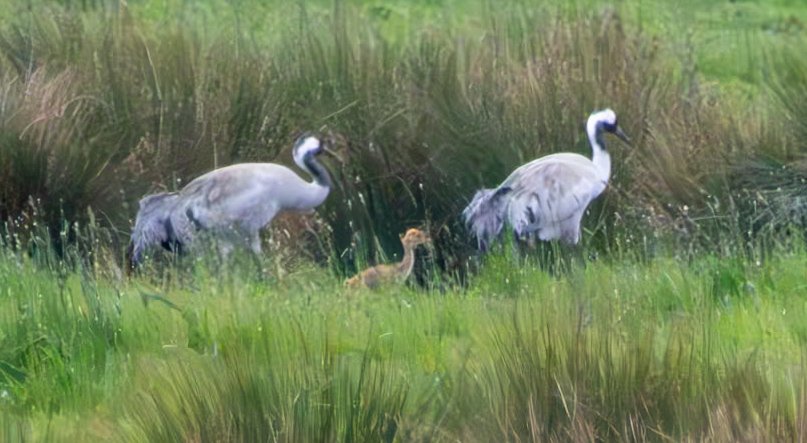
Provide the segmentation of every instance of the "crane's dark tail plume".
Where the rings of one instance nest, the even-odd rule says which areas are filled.
[[[503,227],[507,200],[506,196],[513,189],[505,186],[494,189],[484,189],[478,190],[471,201],[462,213],[466,226],[474,235],[477,239],[479,249],[484,251],[488,249],[492,240],[498,237]]]
[[[160,245],[164,246],[176,240],[176,236],[170,220],[170,215],[178,197],[177,192],[168,192],[149,195],[141,199],[139,203],[139,208],[129,244],[126,251],[126,266],[128,275],[142,262],[144,252],[150,245]]]

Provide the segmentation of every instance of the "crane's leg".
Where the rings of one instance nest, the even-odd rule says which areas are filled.
[[[256,231],[255,233],[251,233],[248,237],[248,245],[251,251],[257,256],[262,256],[262,251],[261,240],[259,235]]]
[[[279,212],[279,209],[275,203],[269,203],[255,210],[251,211],[251,217],[241,223],[241,228],[243,229],[247,246],[252,253],[253,259],[257,268],[259,279],[263,280],[266,276],[264,257],[261,244],[260,230],[269,224]]]
[[[249,248],[250,254],[258,272],[258,279],[262,280],[266,278],[266,268],[263,253],[263,248],[261,245],[261,237],[260,230],[256,229],[249,229],[244,232],[242,237],[246,244],[246,247]]]
[[[576,304],[577,312],[576,326],[579,332],[586,328],[591,324],[592,316],[592,299],[586,295],[591,291],[586,279],[586,266],[585,247],[579,242],[572,244],[563,243],[562,247],[564,251],[563,257],[565,270],[565,275],[571,289],[573,302]],[[579,232],[577,237],[579,240]]]
[[[528,231],[524,232],[519,232],[513,228],[513,238],[511,250],[512,250],[513,258],[517,262],[522,259],[522,256],[531,250],[534,245],[534,234]]]
[[[584,246],[579,242],[577,244],[569,245],[567,248],[569,252],[568,256],[569,258],[569,267],[570,271],[580,270],[582,271],[586,269],[586,265],[585,250]]]
[[[226,262],[234,249],[233,244],[227,239],[219,237],[216,239],[218,251],[222,262]]]
[[[580,241],[581,235],[581,228],[580,223],[582,216],[582,212],[562,226],[560,239],[564,245],[563,250],[564,262],[564,267],[570,272],[574,272],[576,268],[580,268],[585,269],[586,264],[584,255],[585,251]]]
[[[256,230],[251,232],[247,236],[247,240],[249,249],[251,250],[254,261],[257,268],[258,274],[259,279],[263,279],[265,272],[264,261],[264,257],[262,251],[261,240],[260,236],[259,231]]]

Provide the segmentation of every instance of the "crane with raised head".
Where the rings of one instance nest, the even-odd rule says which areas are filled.
[[[316,157],[324,151],[329,151],[316,136],[306,133],[297,139],[293,148],[293,159],[298,166],[312,177],[312,181],[306,181],[287,167],[272,163],[240,163],[216,169],[193,180],[179,191],[148,195],[141,199],[127,254],[128,266],[130,270],[142,263],[147,248],[159,245],[169,250],[177,252],[189,248],[198,232],[209,232],[217,239],[220,253],[224,256],[230,253],[237,243],[243,243],[258,256],[262,253],[259,231],[271,222],[276,215],[283,211],[310,212],[324,202],[332,187],[331,175]]]
[[[610,109],[592,112],[587,121],[586,132],[592,151],[592,158],[573,153],[559,153],[545,156],[529,162],[517,168],[496,188],[478,190],[469,204],[462,212],[466,225],[476,238],[480,249],[486,250],[500,234],[505,224],[510,226],[519,240],[534,235],[545,241],[558,239],[568,244],[577,244],[580,240],[580,228],[582,217],[588,205],[604,191],[610,178],[611,160],[602,135],[612,133],[624,141],[630,141],[618,125],[616,113]]]

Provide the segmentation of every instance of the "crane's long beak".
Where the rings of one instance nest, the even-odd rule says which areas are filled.
[[[629,137],[622,131],[621,127],[617,126],[614,132],[614,134],[618,136],[620,139],[629,144],[631,142]]]

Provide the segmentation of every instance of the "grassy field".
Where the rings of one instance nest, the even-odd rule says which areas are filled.
[[[569,440],[794,439],[803,434],[807,408],[805,357],[807,302],[807,252],[800,248],[759,264],[707,256],[690,263],[663,258],[649,262],[595,262],[562,278],[552,277],[533,262],[506,254],[492,254],[466,287],[446,291],[392,288],[380,291],[346,292],[339,280],[316,267],[302,268],[274,282],[259,282],[236,269],[195,267],[195,271],[169,272],[160,280],[141,278],[124,282],[94,276],[92,269],[52,271],[9,254],[0,261],[3,384],[2,397],[4,428],[11,438],[65,441],[281,440],[286,441],[444,441]]]
[[[13,0],[0,7],[0,441],[427,441],[798,440],[807,435],[807,144],[807,7],[800,1],[657,0],[512,2],[449,0],[184,1]],[[131,279],[122,270],[123,251],[139,199],[144,193],[176,189],[205,170],[242,160],[291,163],[289,151],[296,132],[319,130],[346,161],[329,163],[337,187],[315,217],[278,219],[266,236],[265,274],[256,275],[248,258],[220,264],[215,257],[157,257]],[[633,146],[613,143],[614,173],[609,189],[584,217],[584,262],[569,266],[568,250],[551,245],[517,253],[509,245],[487,256],[477,255],[457,216],[476,188],[496,184],[519,163],[558,150],[589,153],[581,125],[590,111],[608,106],[616,110]],[[391,260],[401,253],[397,235],[413,225],[430,230],[435,246],[418,257],[415,276],[406,286],[354,292],[343,289],[343,278],[366,264]]]

